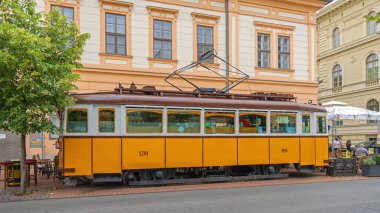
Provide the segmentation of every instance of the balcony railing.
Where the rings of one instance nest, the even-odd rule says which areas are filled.
[[[333,93],[337,93],[342,92],[342,87],[340,86],[338,87],[334,87],[332,90]]]
[[[366,82],[366,86],[373,86],[378,85],[378,81],[380,80],[376,79],[373,79],[375,80],[367,80]]]

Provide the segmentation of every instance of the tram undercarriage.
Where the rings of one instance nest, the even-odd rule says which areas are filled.
[[[290,166],[286,164],[282,165],[267,165],[245,166],[227,166],[213,167],[191,168],[179,168],[157,169],[127,170],[120,174],[94,174],[94,183],[121,182],[125,185],[136,186],[157,185],[174,184],[199,183],[221,182],[236,181],[253,180],[266,179],[287,178],[289,174],[281,173],[281,168],[287,168]]]

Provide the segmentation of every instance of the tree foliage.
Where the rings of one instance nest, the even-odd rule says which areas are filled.
[[[369,15],[363,16],[369,21],[377,21],[375,22],[380,23],[380,13],[377,13],[373,16]]]
[[[72,69],[81,68],[80,60],[86,40],[89,38],[89,34],[81,34],[74,23],[68,23],[66,17],[60,15],[59,10],[54,10],[47,14],[35,12],[36,4],[34,0],[0,0],[0,129],[24,135],[43,131],[56,133],[60,130],[48,119],[51,113],[73,103],[74,99],[67,93],[75,88],[74,82],[79,76],[72,73]]]

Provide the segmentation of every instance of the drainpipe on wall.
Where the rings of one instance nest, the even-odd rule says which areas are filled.
[[[229,84],[229,2],[230,1],[226,0],[225,5],[225,20],[226,28],[225,26],[226,34],[226,62],[227,60],[226,67],[226,89],[228,94]]]

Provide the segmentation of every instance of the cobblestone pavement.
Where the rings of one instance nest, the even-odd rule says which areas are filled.
[[[255,187],[262,186],[296,184],[301,184],[325,182],[348,181],[368,179],[370,178],[362,176],[334,177],[326,176],[323,174],[318,173],[312,174],[308,174],[290,173],[290,177],[288,179],[266,180],[243,182],[234,182],[190,185],[176,185],[147,187],[126,187],[120,184],[114,184],[112,185],[108,184],[100,185],[90,184],[74,187],[65,186],[59,181],[57,179],[53,182],[52,178],[49,179],[45,176],[39,176],[38,184],[37,188],[33,185],[27,189],[29,193],[24,196],[19,196],[16,194],[20,187],[7,187],[7,190],[4,190],[4,185],[2,181],[0,181],[0,201],[15,201],[22,200],[45,199],[63,198],[82,197],[116,195],[131,194],[152,193],[165,192],[180,191],[201,190],[227,188]]]
[[[27,192],[24,196],[20,196],[19,193],[20,189],[17,185],[17,187],[12,187],[8,186],[5,191],[4,187],[4,183],[3,181],[4,175],[3,170],[0,176],[0,202],[7,201],[29,200],[40,199],[48,199],[51,191],[52,191],[52,189],[60,185],[62,185],[56,179],[54,183],[52,178],[48,179],[47,178],[46,176],[38,176],[38,181],[37,186],[35,186],[33,181],[31,181],[31,186],[27,187]]]

